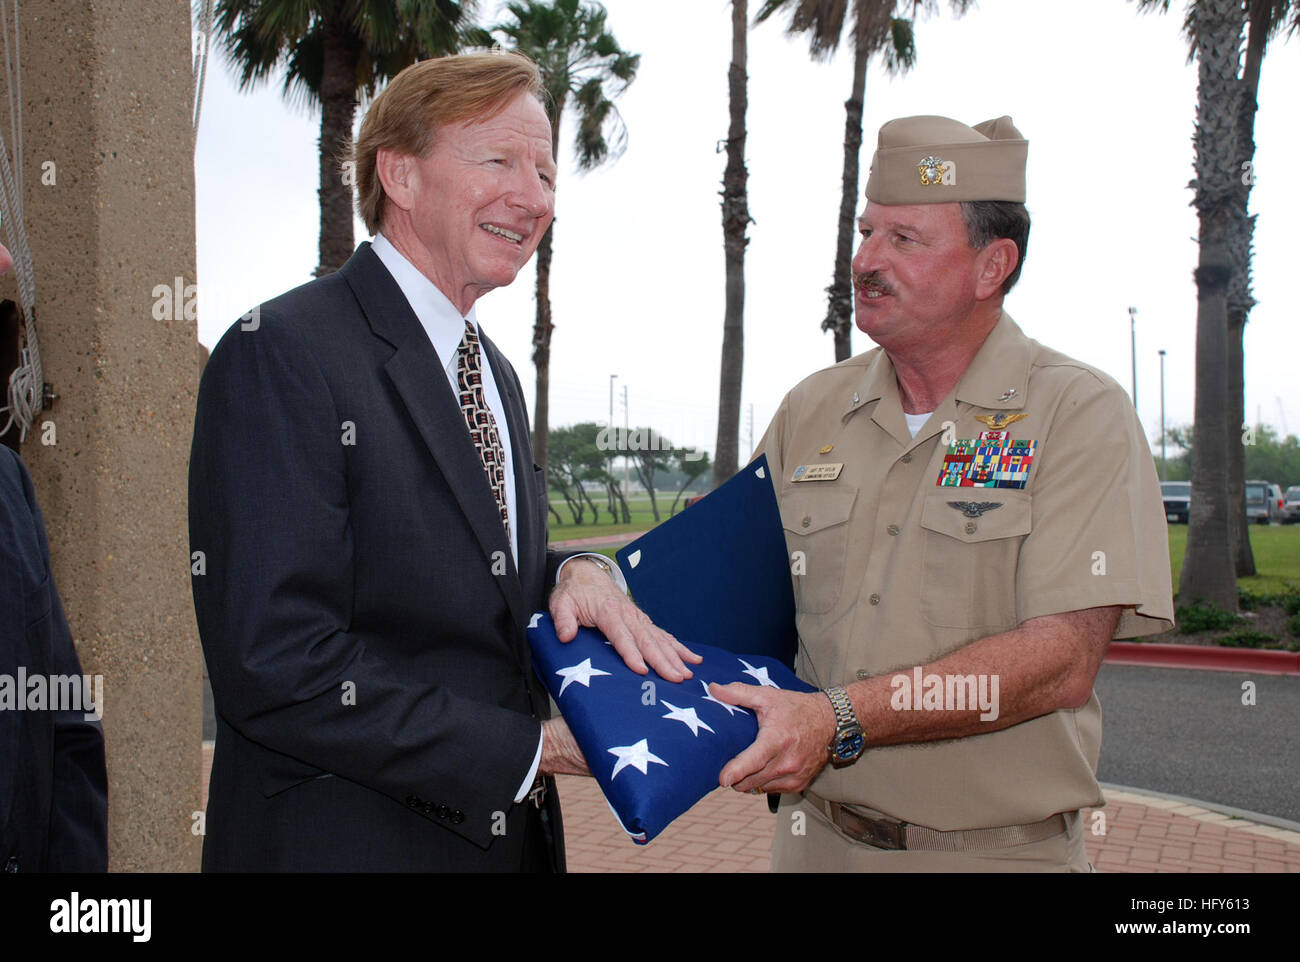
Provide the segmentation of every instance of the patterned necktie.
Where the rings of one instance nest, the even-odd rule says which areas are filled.
[[[503,448],[494,417],[485,400],[482,383],[482,361],[478,336],[472,324],[466,320],[466,331],[458,350],[457,378],[459,401],[470,435],[479,452],[484,470],[497,502],[502,522],[508,541],[510,536],[510,525],[507,503]]]

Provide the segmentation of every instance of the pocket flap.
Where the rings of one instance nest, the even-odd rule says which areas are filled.
[[[1032,500],[1025,492],[1014,489],[991,489],[950,487],[929,493],[923,508],[921,521],[922,527],[966,543],[971,543],[1027,535],[1032,529]]]
[[[792,533],[800,535],[809,535],[849,520],[857,493],[856,489],[842,489],[811,491],[796,490],[788,491],[781,497],[780,510],[783,527]],[[808,482],[815,485],[820,482]]]

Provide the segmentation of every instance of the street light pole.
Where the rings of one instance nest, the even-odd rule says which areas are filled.
[[[1136,410],[1138,404],[1137,395],[1136,352],[1135,318],[1137,311],[1137,307],[1129,307],[1128,312],[1130,317],[1131,331],[1132,361],[1132,398],[1133,404]]]
[[[1158,349],[1160,360],[1160,392],[1161,404],[1160,408],[1161,456],[1161,482],[1167,480],[1166,461],[1165,399],[1165,365],[1166,349]]]

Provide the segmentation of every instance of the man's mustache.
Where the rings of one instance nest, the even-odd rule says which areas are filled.
[[[869,289],[878,290],[885,294],[893,294],[892,289],[882,280],[879,272],[873,271],[865,273],[855,274],[853,278],[853,287],[858,291]]]

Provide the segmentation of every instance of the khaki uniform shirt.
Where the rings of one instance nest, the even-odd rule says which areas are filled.
[[[1115,638],[1165,632],[1173,618],[1166,522],[1154,463],[1130,399],[1109,376],[1028,339],[1005,312],[958,383],[913,439],[907,428],[892,363],[879,347],[812,375],[789,392],[759,446],[769,460],[792,561],[800,647],[798,674],[822,688],[928,664],[958,648],[1040,616],[1101,606],[1126,605]],[[1103,802],[1095,775],[1101,739],[1101,711],[1095,692],[1082,708],[1055,712],[999,731],[951,740],[867,749],[855,763],[839,770],[827,766],[810,788],[827,799],[862,805],[914,824],[948,830],[1023,824]],[[992,428],[976,415],[1025,415],[1002,429],[1015,441],[1035,441],[1030,462],[1004,463],[1003,483],[1024,486],[970,487],[941,485],[949,440],[977,439]],[[835,480],[793,481],[801,466],[844,463]]]

